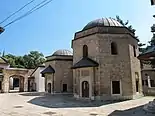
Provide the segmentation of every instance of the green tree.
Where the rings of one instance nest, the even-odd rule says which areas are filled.
[[[151,26],[151,31],[153,34],[153,35],[150,41],[149,42],[149,46],[146,47],[147,50],[150,49],[154,50],[155,44],[155,24],[153,24],[152,28]],[[150,62],[153,68],[155,68],[155,60],[151,60]]]
[[[151,31],[153,34],[153,38],[152,36],[151,41],[149,41],[150,46],[155,46],[155,32],[154,34],[155,30],[155,24],[151,27]]]
[[[116,16],[116,20],[124,26],[128,28],[131,32],[135,33],[137,31],[131,26],[133,25],[129,25],[129,23],[128,19],[125,23],[117,14]],[[138,38],[138,37],[137,36],[137,38]]]
[[[116,19],[119,23],[128,28],[131,32],[135,34],[136,30],[137,29],[134,29],[132,25],[129,24],[129,20],[125,21],[125,22],[117,15],[116,14]],[[146,45],[147,44],[139,43],[138,42],[139,50],[142,54],[143,53],[146,51],[146,48],[142,47]],[[134,36],[137,38],[138,40],[138,36]]]
[[[142,54],[143,53],[148,49],[146,47],[142,47],[146,45],[147,44],[140,43],[138,44],[139,48],[139,50]]]
[[[37,66],[42,64],[43,62],[44,64],[45,59],[43,54],[37,51],[30,51],[30,53],[23,56],[17,56],[10,54],[4,55],[4,59],[5,57],[8,61],[10,65],[10,67],[15,68],[25,68],[32,69],[37,67]]]
[[[10,67],[16,67],[15,58],[17,57],[11,54],[6,54],[8,55],[3,56],[6,60],[7,58],[8,63],[9,61]]]
[[[42,64],[43,62],[44,64],[45,59],[43,54],[38,52],[39,51],[32,51],[28,54],[23,56],[24,62],[25,69],[26,68],[31,69],[37,67],[37,66]]]
[[[17,68],[25,68],[24,64],[24,60],[22,56],[16,56],[15,59],[15,63]]]

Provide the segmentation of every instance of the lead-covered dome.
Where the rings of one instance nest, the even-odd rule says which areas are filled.
[[[121,24],[116,20],[112,18],[100,18],[102,19],[97,19],[90,22],[82,29],[85,30],[95,27],[102,27],[106,26],[111,27],[123,27],[123,25]]]
[[[62,50],[58,50],[54,52],[52,56],[72,56],[74,54],[70,51],[65,49],[60,49]]]

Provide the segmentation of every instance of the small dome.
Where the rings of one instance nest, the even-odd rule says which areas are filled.
[[[72,56],[73,54],[71,51],[63,49],[64,50],[58,50],[55,52],[54,52],[52,56]]]
[[[112,18],[100,18],[102,19],[97,19],[90,22],[82,29],[85,30],[95,27],[99,26],[103,27],[104,26],[110,26],[108,27],[112,26],[116,27],[120,27],[124,26],[121,24],[116,20]]]

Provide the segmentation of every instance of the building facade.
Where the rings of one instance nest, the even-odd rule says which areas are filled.
[[[118,22],[116,20],[112,19],[103,18],[103,19],[96,20],[89,23],[84,27],[82,31],[76,33],[73,42],[72,40],[73,56],[73,73],[74,95],[79,98],[100,99],[104,99],[123,98],[132,99],[138,97],[142,95],[142,88],[140,68],[140,63],[137,57],[139,53],[138,50],[138,40],[134,36],[134,34],[124,27]]]
[[[73,56],[71,55],[67,55],[66,51],[59,50],[51,56],[47,57],[46,66],[48,70],[44,69],[43,73],[46,79],[46,87],[53,86],[54,87],[53,91],[62,92],[62,80],[66,74],[68,83],[72,83],[71,85],[67,85],[68,89],[70,89],[70,93],[73,88],[73,93],[76,98],[93,99],[117,99],[115,98],[122,99],[132,99],[143,96],[142,89],[142,83],[141,76],[140,61],[136,58],[139,54],[138,45],[138,41],[135,37],[134,33],[132,33],[129,29],[125,27],[115,20],[111,18],[104,18],[96,20],[89,23],[80,31],[76,33],[74,38],[72,41]],[[66,54],[61,56],[61,53]]]
[[[72,79],[72,68],[71,70],[72,64],[72,60],[73,60],[72,56],[72,52],[71,52],[68,50],[59,50],[55,52],[50,56],[46,57],[46,59],[47,59],[45,64],[46,68],[44,71],[44,72],[48,73],[45,76],[46,90],[47,92],[52,93],[72,93],[73,82]]]
[[[155,95],[155,69],[151,64],[151,60],[155,60],[150,58],[152,57],[153,59],[155,47],[153,47],[155,46],[151,47],[146,51],[138,56],[138,57],[141,61],[141,69],[142,69],[141,71],[142,77],[143,93],[146,95]]]
[[[42,75],[41,73],[45,68],[45,66],[43,65],[41,65],[37,67],[36,68],[31,75],[31,78],[35,78],[30,80],[32,81],[29,82],[31,87],[30,89],[32,89],[30,91],[45,92],[45,79]]]
[[[4,74],[3,76],[3,69],[5,69],[11,66],[9,64],[4,58],[0,57],[0,93],[4,91],[2,89],[3,87],[2,86]]]
[[[32,70],[17,68],[10,68],[10,66],[6,59],[2,57],[0,57],[0,93],[4,93],[3,92],[5,93],[17,91],[21,92],[28,91],[28,79]]]
[[[146,51],[138,56],[139,60],[140,59],[142,63],[142,72],[143,86],[144,94],[149,95],[155,95],[155,89],[154,82],[155,78],[154,75],[155,77],[155,72],[154,67],[155,66],[151,65],[150,61],[153,61],[154,63],[155,57],[155,46],[153,46]],[[149,102],[149,103],[144,105],[143,109],[147,112],[151,113],[155,113],[155,98],[154,100]]]

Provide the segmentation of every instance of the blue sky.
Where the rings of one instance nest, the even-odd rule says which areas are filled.
[[[133,27],[137,30],[136,35],[139,36],[140,41],[146,43],[151,39],[152,33],[150,32],[150,28],[155,20],[152,16],[153,16],[155,8],[150,5],[150,0],[127,0],[129,1],[123,0],[54,0],[51,3],[30,15],[6,28],[5,32],[0,35],[0,51],[6,50],[4,52],[19,55],[23,55],[27,53],[32,50],[37,50],[41,52],[45,55],[51,55],[55,50],[62,49],[67,49],[71,50],[71,40],[73,39],[75,32],[80,30],[89,22],[95,19],[106,17],[114,17],[118,15],[124,20],[129,20]],[[13,12],[15,11],[25,4],[31,0],[2,0],[0,6],[0,21],[1,21]],[[36,0],[35,2],[27,7],[21,12],[16,15],[1,25],[3,26],[24,13],[42,0]]]

